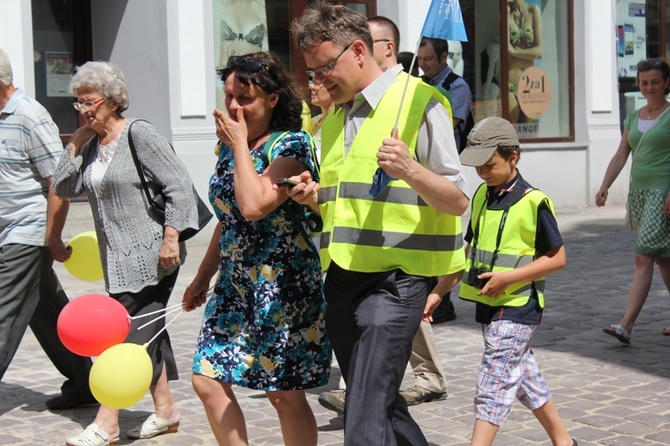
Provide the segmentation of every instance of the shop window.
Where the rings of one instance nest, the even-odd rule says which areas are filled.
[[[572,0],[509,0],[499,3],[501,9],[493,8],[490,0],[461,0],[461,6],[470,42],[462,42],[463,76],[473,89],[473,109],[476,120],[491,116],[502,116],[514,124],[522,141],[530,142],[534,140],[568,140],[573,138],[572,113],[573,102],[571,95],[556,93],[572,91],[572,76],[570,52]]]
[[[306,68],[303,56],[293,47],[289,31],[292,20],[301,16],[308,4],[308,0],[250,0],[243,2],[232,0],[213,0],[214,49],[216,67],[226,66],[229,56],[261,51],[269,51],[278,56],[307,85]],[[376,0],[362,0],[350,2],[340,2],[366,16],[376,15]],[[218,108],[224,109],[223,83],[217,76],[216,85],[216,103]]]
[[[33,40],[36,99],[48,110],[57,125],[64,140],[80,125],[78,114],[72,107],[73,98],[68,89],[74,67],[91,59],[90,0],[32,0],[31,4],[32,10]]]
[[[670,57],[670,47],[667,39],[669,32],[670,25],[667,21],[670,11],[670,0],[620,0],[616,6],[616,28],[615,32],[617,43],[617,64],[620,110],[620,121],[622,130],[625,117],[646,104],[646,100],[640,92],[636,82],[637,78],[637,62],[649,58]]]

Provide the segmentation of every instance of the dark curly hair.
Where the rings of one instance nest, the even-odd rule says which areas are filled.
[[[267,94],[275,93],[280,96],[273,110],[270,127],[273,132],[280,131],[300,131],[302,126],[301,114],[303,109],[302,101],[297,84],[282,62],[274,55],[263,52],[259,52],[238,56],[230,56],[225,67],[216,70],[224,84],[230,74],[235,73],[238,80],[243,84],[249,86],[253,84],[259,87]]]

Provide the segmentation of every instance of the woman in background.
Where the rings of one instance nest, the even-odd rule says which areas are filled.
[[[629,210],[637,227],[638,234],[635,258],[635,270],[625,313],[621,321],[604,328],[604,332],[616,338],[623,343],[629,344],[633,326],[647,298],[652,282],[654,263],[658,264],[665,285],[670,292],[670,174],[670,119],[669,102],[665,99],[670,90],[670,67],[666,61],[658,59],[640,61],[637,66],[637,81],[640,91],[647,101],[646,105],[630,114],[624,121],[624,132],[618,148],[608,166],[601,186],[595,198],[596,206],[606,205],[609,188],[622,170],[630,154],[633,160],[628,198]],[[662,331],[663,335],[670,335],[670,326]]]

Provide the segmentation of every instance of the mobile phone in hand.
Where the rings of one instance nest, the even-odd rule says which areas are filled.
[[[276,185],[287,187],[292,187],[298,184],[300,184],[300,181],[293,180],[289,178],[280,178],[275,181]]]

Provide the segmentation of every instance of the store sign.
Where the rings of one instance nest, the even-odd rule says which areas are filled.
[[[551,87],[549,79],[545,72],[540,68],[535,66],[531,66],[522,73],[518,86],[517,94],[517,98],[520,107],[527,118],[534,120],[539,119],[548,111],[551,100]]]
[[[48,97],[71,97],[69,90],[69,86],[73,71],[72,60],[72,55],[68,52],[46,52],[45,56],[46,60],[46,84]]]

